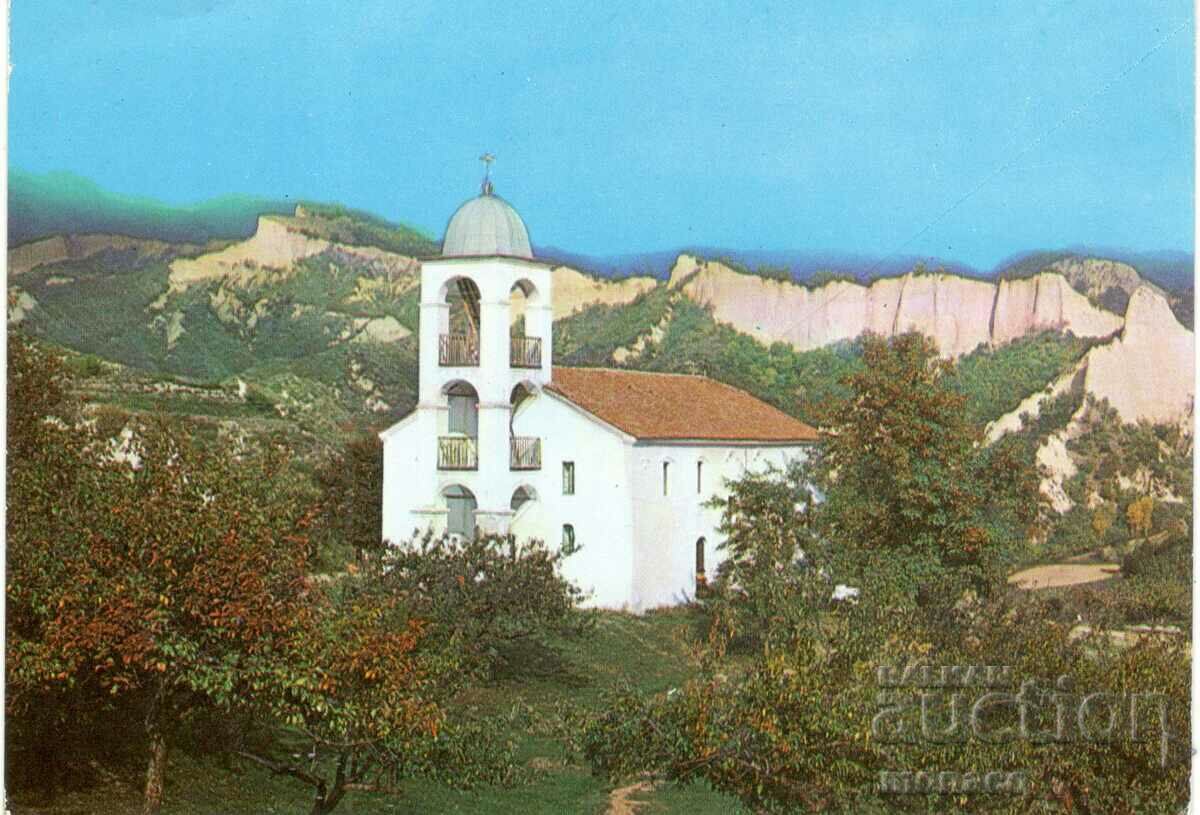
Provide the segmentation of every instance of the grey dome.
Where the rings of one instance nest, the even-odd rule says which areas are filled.
[[[487,256],[498,255],[533,259],[527,230],[520,216],[506,201],[492,193],[490,183],[485,182],[483,194],[464,203],[452,216],[446,229],[442,249],[442,256]]]

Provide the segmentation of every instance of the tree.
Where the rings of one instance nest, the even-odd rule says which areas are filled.
[[[303,762],[279,756],[279,750],[240,749],[242,757],[314,788],[313,815],[329,814],[351,790],[396,791],[401,778],[423,775],[463,786],[513,781],[519,774],[511,743],[504,739],[494,721],[471,714],[456,698],[473,680],[487,675],[502,658],[505,647],[517,641],[544,641],[549,635],[579,632],[588,621],[575,610],[580,592],[559,574],[562,555],[535,541],[523,543],[493,535],[470,541],[426,537],[391,548],[355,572],[328,584],[288,663],[308,667],[297,671],[298,683],[271,685],[271,717],[280,733],[275,745],[303,744]]]
[[[364,431],[353,436],[342,449],[329,457],[318,469],[316,479],[321,495],[318,530],[324,539],[332,543],[352,546],[357,561],[361,563],[366,555],[378,554],[384,548],[381,529],[383,480],[382,443],[376,434]]]
[[[1091,524],[1098,541],[1102,543],[1106,534],[1111,527],[1116,518],[1116,511],[1112,505],[1108,503],[1102,503],[1093,511]]]
[[[1127,509],[1127,519],[1131,533],[1135,536],[1145,536],[1150,534],[1153,524],[1154,498],[1148,494],[1131,502]]]
[[[519,541],[511,536],[481,535],[473,539],[454,537],[438,538],[428,535],[390,547],[377,572],[387,592],[406,597],[413,614],[424,621],[431,637],[454,645],[464,661],[464,667],[477,675],[488,673],[504,661],[506,651],[521,642],[547,645],[552,636],[574,636],[585,632],[595,620],[592,614],[577,609],[583,592],[561,575],[562,562],[571,552],[550,548],[538,540]]]
[[[67,395],[59,361],[31,341],[10,334],[10,438],[7,599],[8,712],[19,721],[42,707],[93,708],[114,704],[143,722],[147,748],[145,813],[159,810],[173,725],[187,712],[215,705],[230,708],[250,695],[249,679],[270,672],[278,650],[305,606],[309,511],[297,501],[286,454],[276,448],[234,455],[204,445],[183,428],[163,420],[128,420],[125,433],[113,439],[113,427],[80,414]]]
[[[491,538],[459,543],[427,540],[404,544],[330,581],[311,577],[311,529],[316,515],[282,445],[271,443],[236,451],[203,443],[182,427],[163,419],[83,416],[72,403],[58,361],[30,341],[10,337],[10,440],[19,457],[9,459],[7,630],[9,720],[25,724],[45,710],[62,712],[57,721],[21,730],[54,750],[63,739],[54,730],[68,711],[108,708],[141,724],[147,759],[144,813],[159,811],[175,723],[196,712],[255,722],[281,738],[273,743],[248,742],[234,732],[225,748],[314,786],[313,813],[329,813],[354,789],[393,789],[400,778],[421,775],[462,783],[509,780],[519,774],[495,724],[472,715],[456,697],[471,679],[484,675],[502,659],[505,645],[580,629],[576,590],[559,574],[562,556],[540,543]],[[305,745],[306,762],[278,758],[298,740]]]
[[[1185,640],[1160,639],[1133,649],[1113,649],[1103,633],[1072,639],[1068,628],[1046,620],[1049,609],[1035,602],[1027,606],[1002,598],[986,603],[967,634],[955,623],[897,617],[865,594],[858,606],[839,610],[827,625],[840,624],[837,635],[820,642],[802,636],[790,650],[713,663],[681,687],[653,696],[625,690],[609,695],[601,712],[571,723],[574,745],[598,774],[614,782],[647,775],[675,783],[701,782],[738,798],[749,811],[765,813],[830,812],[846,813],[964,811],[1015,814],[1030,812],[1176,812],[1188,796],[1189,657]],[[1022,682],[1033,679],[1047,695],[1031,697],[1028,737],[1016,737],[1022,722],[1015,701],[988,710],[981,738],[973,737],[968,712],[991,688],[885,688],[879,683],[876,668],[922,664],[934,666],[1009,666],[1014,682],[996,691],[1013,701]],[[932,796],[887,794],[880,785],[882,771],[981,773],[981,768],[1020,768],[1026,775],[1026,787],[1015,795]],[[1146,693],[1159,700],[1151,743],[1129,737],[1128,729],[1109,740],[1081,739],[1076,717],[1083,697],[1101,688],[1106,696]],[[1076,690],[1065,697],[1070,715],[1059,725],[1053,678],[1067,676]],[[932,699],[934,732],[924,736],[921,699],[928,693]],[[1093,708],[1088,725],[1094,734],[1109,716]],[[957,718],[948,713],[954,694],[965,701]],[[1063,726],[1063,741],[1045,737]],[[930,642],[945,643],[931,653]]]
[[[713,499],[712,504],[723,509],[719,531],[724,537],[719,547],[723,557],[703,604],[711,618],[710,642],[722,649],[727,645],[762,646],[793,637],[797,628],[813,620],[813,609],[826,606],[833,587],[824,568],[830,565],[820,542],[812,533],[809,523],[814,503],[809,467],[794,462],[785,472],[773,468],[762,472],[751,472],[730,483],[727,497]]]
[[[850,395],[823,405],[822,442],[814,458],[813,477],[824,496],[814,512],[813,522],[837,559],[839,580],[889,593],[899,602],[935,608],[954,603],[965,590],[984,594],[992,589],[1006,551],[1022,538],[1042,501],[1036,490],[1036,472],[1030,463],[1021,462],[1015,447],[983,448],[981,430],[966,420],[965,398],[952,388],[953,363],[939,358],[932,340],[911,332],[886,340],[869,334],[862,341],[863,367],[844,379]]]
[[[32,541],[33,547],[52,548],[62,560],[62,583],[46,589],[41,601],[46,612],[35,635],[16,643],[17,681],[13,704],[22,705],[24,693],[49,684],[126,697],[144,721],[149,751],[144,813],[160,810],[172,726],[185,712],[209,705],[236,707],[251,690],[251,678],[271,672],[281,644],[303,613],[308,549],[305,530],[310,518],[289,496],[285,459],[273,451],[260,459],[232,459],[204,448],[181,429],[155,422],[138,428],[131,451],[134,461],[109,458],[82,459],[76,497],[83,512],[61,514],[50,537]],[[9,581],[23,582],[23,563]]]

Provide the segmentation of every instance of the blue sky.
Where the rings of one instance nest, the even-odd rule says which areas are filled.
[[[494,152],[496,189],[521,211],[536,243],[595,255],[696,246],[931,255],[987,268],[1016,251],[1079,245],[1155,250],[1193,247],[1193,8],[1187,0],[1165,2],[673,3],[439,2],[212,0],[104,2],[13,0],[9,161],[25,171],[71,170],[118,192],[185,204],[230,192],[341,201],[439,233],[452,210],[478,188],[481,151]]]

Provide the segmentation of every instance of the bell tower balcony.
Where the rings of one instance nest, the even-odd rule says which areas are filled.
[[[514,368],[540,369],[542,365],[542,342],[540,337],[512,336],[510,340],[510,365]]]
[[[445,367],[474,367],[479,365],[480,353],[479,339],[477,335],[467,334],[441,334],[439,344],[439,365]]]

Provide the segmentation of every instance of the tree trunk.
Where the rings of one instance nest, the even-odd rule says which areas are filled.
[[[161,728],[153,727],[150,734],[150,754],[147,772],[147,778],[144,797],[143,815],[158,815],[162,804],[167,756],[167,747],[166,740]]]
[[[315,794],[314,803],[309,815],[328,815],[334,811],[346,792],[344,789],[336,789],[327,793],[323,791]]]
[[[164,716],[166,693],[164,683],[160,680],[150,700],[144,723],[149,743],[149,757],[142,815],[158,815],[162,805],[167,757],[167,747]]]

